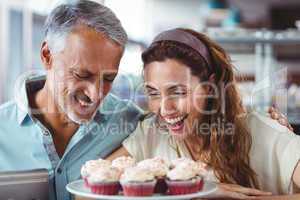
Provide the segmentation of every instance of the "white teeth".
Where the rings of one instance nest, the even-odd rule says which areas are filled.
[[[183,116],[180,117],[172,118],[173,119],[169,118],[170,119],[165,118],[165,121],[170,124],[174,124],[180,121],[185,117]]]
[[[79,104],[82,106],[90,106],[90,104],[83,101],[79,99],[78,100]]]

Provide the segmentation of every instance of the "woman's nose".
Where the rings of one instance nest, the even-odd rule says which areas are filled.
[[[160,111],[162,116],[165,116],[173,114],[176,110],[176,102],[173,101],[175,100],[169,97],[165,97],[161,99],[160,107]]]

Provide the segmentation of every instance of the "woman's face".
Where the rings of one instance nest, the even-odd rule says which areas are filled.
[[[206,106],[206,98],[208,94],[208,88],[202,84],[197,76],[192,75],[190,68],[174,59],[166,59],[165,61],[159,62],[155,61],[150,63],[145,66],[144,76],[146,93],[148,95],[149,111],[156,113],[166,123],[170,133],[178,139],[183,139],[195,132],[195,128],[199,127],[201,115],[201,111],[204,111]]]

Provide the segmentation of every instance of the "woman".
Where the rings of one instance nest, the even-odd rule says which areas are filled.
[[[139,160],[159,156],[169,160],[179,157],[189,157],[197,161],[205,162],[209,166],[210,178],[222,183],[220,187],[225,196],[235,198],[247,198],[254,195],[269,195],[270,193],[261,191],[256,189],[269,191],[275,194],[283,194],[295,192],[295,189],[300,188],[300,166],[298,162],[300,158],[300,137],[293,134],[280,134],[289,131],[286,127],[280,126],[277,122],[254,111],[248,113],[243,107],[234,76],[233,67],[227,54],[221,47],[204,35],[188,29],[173,29],[162,33],[158,35],[148,49],[143,52],[142,57],[144,64],[144,76],[146,93],[149,98],[149,109],[153,115],[145,117],[131,136],[124,142],[122,147],[110,157],[110,159],[123,155],[130,155]]]

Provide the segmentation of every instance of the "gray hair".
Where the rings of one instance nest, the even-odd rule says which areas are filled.
[[[126,32],[122,26],[120,21],[110,9],[98,3],[92,1],[86,0],[80,0],[74,3],[69,3],[60,5],[53,9],[51,13],[49,14],[45,23],[45,36],[51,50],[59,51],[63,50],[66,36],[78,25],[82,24],[94,29],[98,32],[103,34],[123,47],[125,47],[128,38]]]

